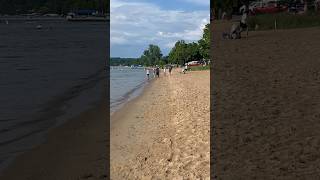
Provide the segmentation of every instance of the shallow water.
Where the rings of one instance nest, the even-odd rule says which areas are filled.
[[[141,93],[143,88],[147,83],[148,82],[146,77],[145,70],[142,68],[133,69],[126,67],[111,67],[110,72],[110,103],[111,113],[117,110],[123,106],[123,104],[124,104],[137,96]]]
[[[84,22],[68,22],[62,19],[29,21],[18,19],[20,20],[10,20],[8,25],[0,21],[0,140],[0,171],[19,153],[24,152],[33,147],[37,144],[44,141],[46,132],[51,128],[63,123],[66,119],[70,118],[86,110],[100,100],[106,89],[105,84],[106,80],[105,65],[107,54],[107,27],[106,23],[96,22],[92,23]],[[37,24],[42,24],[42,29],[36,29]]]

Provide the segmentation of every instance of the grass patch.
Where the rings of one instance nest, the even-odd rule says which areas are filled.
[[[209,70],[210,69],[210,65],[205,65],[207,66],[192,66],[188,68],[190,71],[196,71]]]
[[[256,25],[258,25],[258,29],[256,30],[267,30],[274,29],[275,27],[275,19],[277,22],[277,29],[285,29],[300,28],[311,27],[320,26],[320,14],[312,13],[305,14],[301,15],[298,15],[286,13],[280,13],[276,14],[265,14],[261,15],[253,16],[248,19],[248,25],[250,30],[255,30]]]

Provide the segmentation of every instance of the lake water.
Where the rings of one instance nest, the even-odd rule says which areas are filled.
[[[111,113],[117,110],[122,107],[122,105],[139,95],[142,92],[143,88],[147,83],[148,82],[146,77],[145,70],[141,68],[132,69],[128,67],[111,67],[110,72],[110,101]]]
[[[68,22],[63,19],[39,20],[27,20],[23,19],[9,20],[9,25],[0,20],[0,171],[7,166],[14,157],[20,153],[27,151],[45,140],[45,136],[48,130],[64,122],[68,119],[94,106],[102,97],[106,90],[106,76],[105,65],[107,58],[108,44],[108,28],[107,23],[101,22]],[[35,27],[40,24],[44,27],[40,30]]]

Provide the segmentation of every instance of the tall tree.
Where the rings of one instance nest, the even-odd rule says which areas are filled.
[[[203,31],[203,35],[201,39],[198,41],[199,45],[200,53],[204,59],[209,59],[210,57],[210,41],[211,43],[210,38],[210,24],[207,24],[204,29]]]
[[[181,40],[176,42],[174,47],[171,50],[169,54],[169,61],[170,63],[184,65],[187,61],[187,45],[184,40]]]
[[[194,42],[192,43],[187,44],[187,50],[186,48],[187,55],[186,60],[187,58],[187,62],[192,61],[198,61],[202,60],[203,56],[201,55],[200,48],[199,44],[198,44]]]
[[[144,61],[144,65],[147,66],[153,66],[159,64],[162,57],[162,54],[159,46],[151,44],[150,44],[147,50],[144,51],[143,54],[140,58],[143,63]]]

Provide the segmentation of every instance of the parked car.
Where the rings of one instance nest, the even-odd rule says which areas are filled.
[[[191,61],[187,63],[185,63],[189,66],[198,66],[202,65],[202,63],[198,61]]]
[[[260,4],[260,7],[258,4],[254,4],[250,10],[252,14],[265,14],[276,13],[283,12],[288,10],[288,6],[277,3],[279,2],[273,1],[268,1],[270,2]]]

